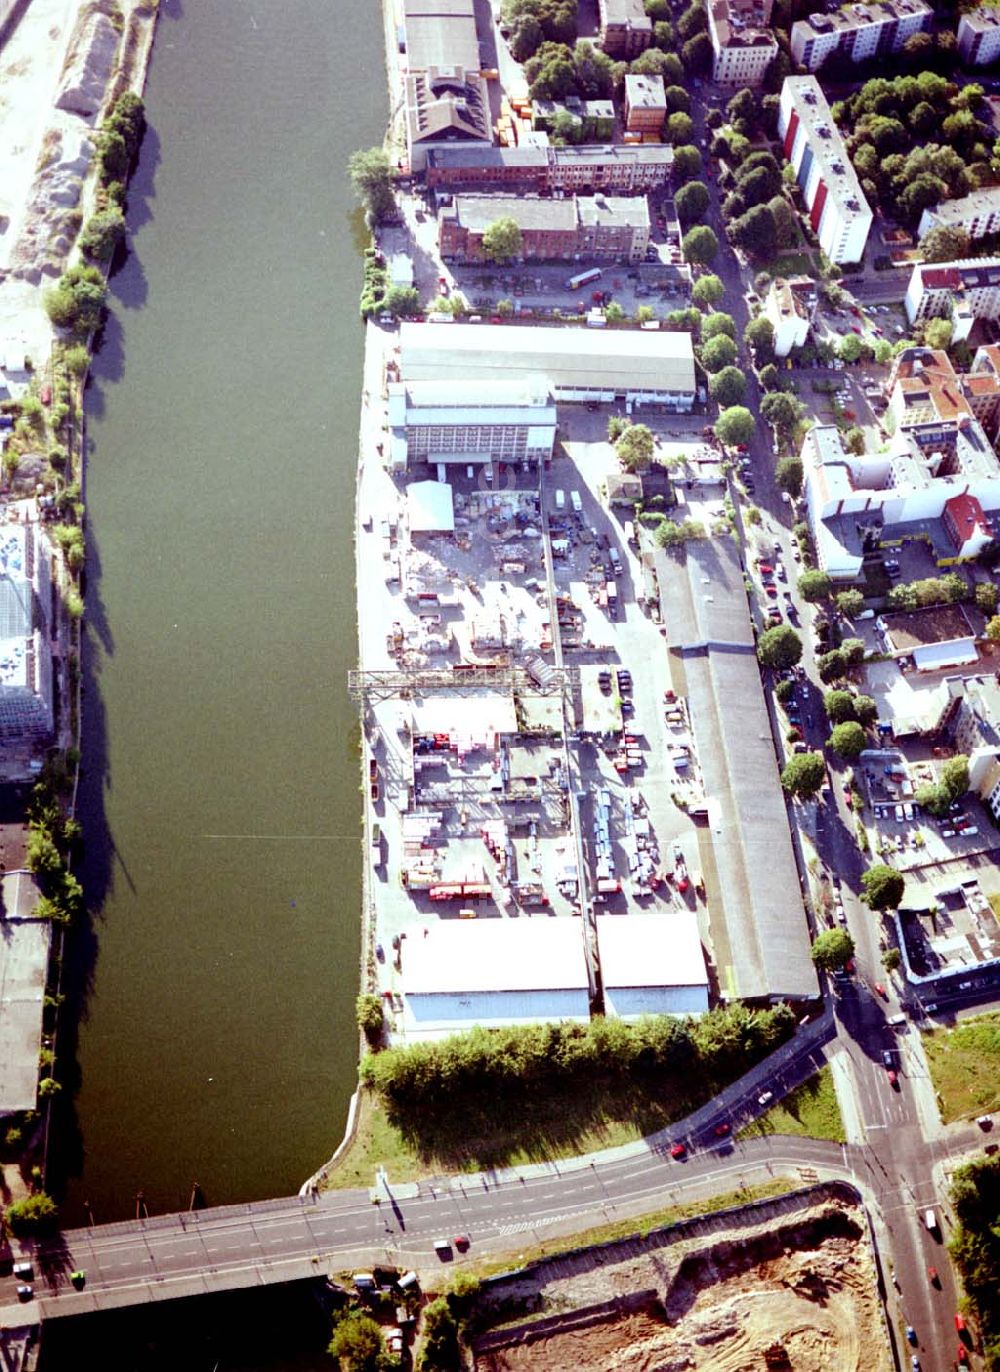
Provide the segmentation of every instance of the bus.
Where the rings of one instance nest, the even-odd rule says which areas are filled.
[[[568,279],[566,283],[567,288],[574,291],[589,283],[600,279],[603,271],[599,268],[593,268],[580,273]]]

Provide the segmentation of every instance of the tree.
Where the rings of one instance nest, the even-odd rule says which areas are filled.
[[[770,321],[762,316],[749,321],[744,330],[744,343],[752,350],[757,366],[768,364],[774,360],[774,328]]]
[[[526,13],[518,17],[513,27],[508,41],[512,55],[516,61],[523,64],[533,57],[544,40],[544,32],[540,23],[534,15]]]
[[[765,261],[773,257],[777,247],[777,233],[773,216],[767,206],[762,204],[753,206],[729,225],[729,238],[750,256],[759,261]]]
[[[821,753],[812,751],[792,755],[781,773],[781,784],[785,791],[796,798],[807,799],[816,795],[824,784],[826,777],[826,765]]]
[[[840,651],[844,656],[849,667],[860,665],[864,661],[865,651],[865,645],[861,639],[851,637],[841,640]]]
[[[419,1367],[420,1372],[452,1372],[462,1366],[457,1322],[451,1307],[452,1299],[439,1297],[427,1305],[423,1312],[424,1340]]]
[[[521,229],[512,217],[506,216],[492,222],[482,235],[482,248],[484,256],[493,263],[506,263],[521,257],[523,249],[523,239]]]
[[[834,928],[823,931],[814,941],[811,952],[813,961],[818,968],[830,972],[843,969],[853,956],[855,951],[854,941],[848,932],[841,928]]]
[[[794,666],[800,661],[802,654],[802,642],[800,636],[789,626],[782,623],[766,630],[759,636],[757,648],[758,658],[762,666],[776,670],[786,670]]]
[[[79,379],[86,375],[90,365],[90,351],[84,344],[78,344],[66,349],[63,355],[63,362],[68,372],[74,377]]]
[[[858,455],[864,454],[866,446],[866,440],[864,432],[861,428],[855,425],[848,429],[843,438],[844,445],[848,452]]]
[[[719,310],[710,314],[703,320],[701,332],[703,340],[707,341],[719,335],[724,335],[735,341],[736,330],[734,321],[730,315]]]
[[[741,404],[746,394],[746,378],[743,372],[734,366],[728,366],[709,377],[708,389],[712,399],[723,409]]]
[[[717,237],[713,230],[706,226],[696,226],[686,233],[682,241],[682,250],[686,261],[701,265],[708,265],[715,259],[719,246]]]
[[[666,121],[666,133],[667,141],[674,145],[690,145],[694,132],[694,120],[687,114],[679,111],[669,115]]]
[[[836,594],[835,601],[838,611],[847,618],[852,618],[863,612],[864,607],[864,594],[858,589],[849,589]]]
[[[996,613],[998,602],[998,588],[994,582],[977,582],[974,589],[974,600],[976,607],[986,615],[991,616]]]
[[[690,39],[707,28],[707,18],[703,5],[697,0],[692,0],[692,2],[679,18],[677,28],[680,37],[685,40]]]
[[[715,431],[717,439],[726,447],[733,447],[748,444],[753,436],[756,427],[753,415],[748,409],[742,406],[732,406],[722,411],[715,423]],[[711,347],[727,342],[733,346],[730,340],[720,337],[712,342]]]
[[[792,248],[798,243],[799,237],[798,219],[793,209],[782,195],[775,195],[768,201],[767,206],[773,220],[777,247],[782,248]]]
[[[951,802],[956,801],[968,791],[970,778],[968,756],[958,755],[943,762],[940,774],[941,785],[947,790]]]
[[[883,864],[875,864],[861,875],[862,893],[860,899],[873,910],[882,911],[898,908],[904,894],[905,880],[902,874],[890,866]]]
[[[609,323],[621,323],[625,318],[625,312],[620,303],[612,300],[605,305],[604,310],[605,319]]]
[[[885,950],[881,957],[881,963],[887,972],[891,973],[898,969],[901,964],[901,954],[899,949],[894,946]]]
[[[52,1198],[44,1192],[35,1192],[9,1205],[5,1212],[6,1223],[10,1232],[18,1237],[35,1237],[50,1234],[58,1226],[58,1209]]]
[[[744,132],[752,131],[755,125],[757,116],[757,100],[753,92],[747,88],[741,88],[732,96],[726,107],[726,115],[729,122],[734,124],[743,122],[747,127]]]
[[[696,223],[701,221],[710,202],[708,188],[701,181],[690,181],[676,191],[674,201],[678,216],[683,223]]]
[[[68,268],[58,282],[44,294],[44,305],[51,322],[57,327],[64,328],[84,337],[98,326],[103,315],[107,287],[100,271],[96,266],[76,264]]]
[[[795,682],[790,678],[781,678],[775,687],[775,695],[780,704],[785,704],[789,702],[794,698],[795,690]]]
[[[111,207],[95,214],[86,222],[79,241],[81,250],[85,255],[100,261],[110,261],[116,248],[124,239],[126,227],[124,215],[118,207]]]
[[[391,286],[386,292],[381,307],[387,312],[397,316],[414,316],[420,313],[420,300],[419,293],[415,287]]]
[[[850,721],[855,719],[855,709],[854,704],[855,698],[851,692],[840,689],[834,689],[824,693],[823,701],[826,714],[832,725]]]
[[[370,1045],[376,1044],[381,1036],[383,1028],[383,1012],[381,998],[375,993],[363,993],[358,995],[356,1002],[356,1017],[358,1026],[364,1034]]]
[[[810,569],[802,572],[798,579],[797,588],[799,593],[806,602],[814,603],[829,597],[832,591],[832,582],[830,576],[824,571],[817,569]]]
[[[818,657],[817,663],[820,679],[825,683],[841,679],[846,675],[848,668],[848,662],[844,653],[839,649],[834,649]]]
[[[1000,640],[1000,614],[989,619],[985,627],[986,637],[992,641],[996,641]]]
[[[626,429],[616,442],[616,453],[624,469],[631,472],[642,470],[649,466],[654,452],[654,437],[648,426],[641,424],[633,424]]]
[[[617,441],[629,426],[629,421],[622,416],[618,415],[613,415],[609,417],[607,429],[608,440],[613,443]]]
[[[887,339],[879,339],[874,346],[874,360],[880,365],[886,365],[891,361],[893,354],[893,348]]]
[[[395,1363],[388,1358],[379,1324],[367,1314],[355,1309],[344,1314],[336,1326],[327,1351],[337,1359],[342,1372],[386,1372]]]
[[[856,363],[860,359],[862,352],[862,345],[861,340],[854,332],[843,335],[837,346],[837,355],[840,360],[848,364]]]
[[[920,248],[925,262],[945,262],[963,258],[969,254],[970,240],[968,233],[962,229],[943,226],[938,226],[929,230],[920,242]]]
[[[718,303],[723,297],[725,293],[725,288],[720,278],[716,275],[708,273],[701,276],[694,282],[691,292],[691,296],[693,303],[703,308]]]
[[[366,150],[355,151],[349,159],[348,170],[354,191],[362,202],[369,218],[374,223],[379,223],[395,211],[395,200],[392,183],[392,167],[384,148],[376,147]]]
[[[763,391],[776,391],[782,389],[782,381],[781,374],[775,364],[769,363],[759,369],[758,379]]]
[[[866,739],[865,731],[860,724],[855,721],[846,721],[835,726],[832,731],[827,744],[837,753],[844,758],[852,759],[857,758],[865,747]]]
[[[673,177],[678,184],[699,177],[703,169],[703,161],[700,151],[695,145],[681,145],[674,148],[672,167]]]
[[[802,459],[797,456],[785,456],[777,464],[775,471],[775,478],[779,487],[790,495],[793,499],[798,498],[802,490],[804,472]]]
[[[786,438],[792,435],[801,419],[802,412],[800,402],[792,395],[783,391],[772,391],[763,396],[760,403],[760,413],[762,418],[775,429],[778,434]]]
[[[953,330],[952,322],[947,319],[935,318],[928,321],[924,328],[924,340],[927,347],[938,350],[946,350],[951,343]]]
[[[717,372],[734,364],[737,356],[736,344],[726,334],[720,334],[708,341],[702,349],[701,358],[704,369],[710,373]],[[747,442],[743,438],[740,442]]]

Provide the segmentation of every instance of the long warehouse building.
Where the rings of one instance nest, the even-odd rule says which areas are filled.
[[[544,377],[557,401],[623,402],[628,410],[650,404],[681,412],[690,412],[697,393],[691,335],[672,331],[619,330],[611,331],[578,327],[535,327],[514,325],[403,323],[400,330],[400,373],[402,382],[523,380]]]
[[[688,542],[679,557],[658,549],[656,560],[663,623],[667,626],[673,689],[687,698],[708,805],[711,854],[702,851],[702,865],[720,998],[758,1001],[811,1000],[820,994],[767,709],[764,701],[742,569],[735,545],[728,537]]]

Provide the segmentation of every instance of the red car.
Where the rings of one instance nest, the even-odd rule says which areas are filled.
[[[933,1266],[929,1266],[927,1270],[929,1279],[932,1285],[939,1288],[940,1286],[940,1278],[937,1269]]]
[[[454,1247],[459,1251],[464,1252],[470,1247],[470,1241],[467,1235],[456,1235],[453,1240]]]
[[[874,989],[877,994],[884,999],[888,999],[887,991],[881,983],[874,983]]]
[[[968,1352],[964,1345],[959,1344],[956,1354],[956,1359],[959,1364],[963,1366],[969,1366]]]
[[[720,1137],[724,1137],[729,1135],[731,1131],[731,1125],[727,1122],[723,1122],[715,1126],[714,1131],[715,1136]]]
[[[775,584],[771,582],[765,582],[765,590],[768,596],[776,598],[779,593]]]
[[[685,1157],[687,1149],[683,1143],[677,1142],[670,1148],[670,1155],[673,1159],[678,1160]]]
[[[963,1315],[960,1312],[956,1313],[954,1318],[955,1328],[960,1334],[964,1334],[966,1331],[966,1322]]]
[[[887,1072],[887,1078],[891,1087],[896,1088],[898,1087],[898,1077],[895,1069],[889,1069]]]

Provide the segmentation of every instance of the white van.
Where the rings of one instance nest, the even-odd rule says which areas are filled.
[[[936,1232],[937,1228],[937,1221],[936,1214],[933,1208],[927,1208],[924,1213],[924,1220],[927,1230],[932,1233]]]
[[[570,495],[571,504],[573,511],[577,514],[582,513],[582,502],[581,497],[578,491],[574,490]]]
[[[904,811],[902,805],[894,805],[894,816],[896,823],[903,823],[904,819]]]
[[[563,490],[557,489],[555,492],[555,503],[557,511],[563,511],[565,508],[565,494]]]
[[[873,619],[875,616],[875,610],[870,608],[864,610],[853,617],[856,621],[869,620]]]

